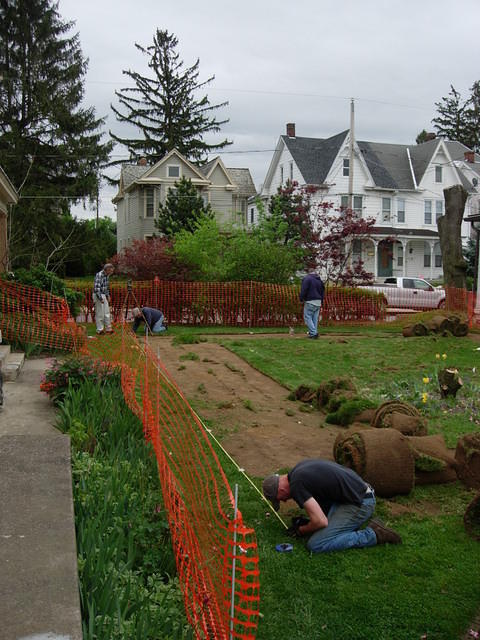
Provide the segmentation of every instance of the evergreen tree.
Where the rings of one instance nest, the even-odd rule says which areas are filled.
[[[470,89],[471,93],[470,97],[467,103],[466,116],[466,122],[468,145],[466,141],[465,143],[468,147],[476,152],[480,152],[480,81],[476,81]]]
[[[451,89],[447,97],[442,97],[440,102],[435,103],[438,115],[432,120],[438,136],[443,137],[449,140],[455,140],[464,144],[468,147],[472,148],[471,128],[469,110],[469,100],[464,101],[460,95],[451,84]]]
[[[219,132],[222,125],[229,120],[217,121],[212,112],[225,106],[228,102],[211,105],[207,96],[197,99],[194,94],[214,79],[214,75],[202,83],[198,81],[199,71],[199,59],[190,67],[186,68],[177,51],[178,39],[167,31],[157,30],[151,46],[144,47],[136,43],[135,47],[149,58],[148,65],[154,77],[146,77],[134,71],[123,71],[134,83],[136,87],[128,87],[115,92],[121,106],[125,109],[123,113],[112,105],[111,107],[118,121],[137,127],[141,133],[140,137],[132,139],[123,138],[110,132],[113,140],[127,147],[132,160],[145,156],[153,163],[175,148],[186,157],[193,161],[199,162],[205,159],[209,151],[223,148],[232,143],[226,139],[219,143],[209,144],[203,140],[206,134]],[[119,160],[111,164],[120,164]]]
[[[214,216],[209,203],[206,205],[203,199],[190,179],[183,177],[175,184],[175,189],[170,189],[166,198],[165,203],[159,205],[158,219],[154,222],[160,232],[167,236],[172,236],[182,230],[193,232],[196,228],[198,221],[205,218],[213,218]]]
[[[62,21],[58,12],[58,3],[48,0],[17,0],[11,3],[3,0],[0,4],[0,163],[20,193],[20,202],[11,211],[10,257],[12,266],[30,266],[44,261],[51,251],[62,242],[63,235],[71,226],[70,205],[88,198],[94,199],[98,193],[100,168],[108,159],[111,143],[103,144],[100,129],[105,120],[95,118],[94,108],[81,108],[84,93],[83,82],[88,63],[82,56],[78,34],[69,35],[73,25]]]

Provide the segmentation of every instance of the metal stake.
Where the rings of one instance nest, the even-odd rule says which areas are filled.
[[[235,484],[234,497],[234,527],[233,550],[232,573],[232,579],[231,602],[231,609],[230,632],[230,640],[233,640],[234,614],[235,581],[236,561],[236,553],[237,531],[237,523],[236,525],[238,506],[238,484]]]

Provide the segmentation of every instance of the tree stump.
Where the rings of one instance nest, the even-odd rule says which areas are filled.
[[[428,329],[426,325],[422,323],[417,323],[413,325],[407,325],[403,328],[402,333],[404,337],[413,337],[426,336],[428,333]]]
[[[438,372],[438,380],[440,388],[441,397],[444,398],[448,396],[456,397],[456,395],[459,390],[463,386],[463,382],[459,375],[458,369],[454,368],[446,368]]]

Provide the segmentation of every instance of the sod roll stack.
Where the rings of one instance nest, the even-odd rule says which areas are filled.
[[[417,485],[450,483],[457,480],[456,463],[454,455],[447,449],[444,438],[441,434],[420,437],[408,437],[407,440],[414,457],[415,471],[415,484]]]
[[[359,430],[350,430],[338,436],[334,445],[334,457],[337,462],[354,470],[367,482],[373,486],[377,494],[382,497],[389,497],[400,494],[408,494],[414,486],[415,474],[414,456],[409,446],[407,438],[395,429],[375,429],[367,428]]]

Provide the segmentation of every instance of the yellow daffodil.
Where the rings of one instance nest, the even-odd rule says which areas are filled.
[[[440,354],[438,353],[435,355],[436,359],[440,359]]]
[[[428,398],[428,394],[425,392],[423,393],[422,394],[422,402],[425,403],[426,403]]]
[[[430,378],[428,377],[423,377],[423,382],[424,384],[428,384],[430,382]]]
[[[442,354],[442,359],[445,360],[446,360],[447,356],[447,354],[445,353]]]

